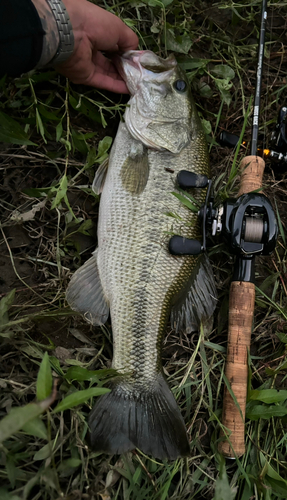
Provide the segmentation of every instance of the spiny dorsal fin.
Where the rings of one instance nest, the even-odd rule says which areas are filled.
[[[147,149],[145,148],[139,143],[141,147],[139,147],[135,150],[131,150],[130,154],[125,161],[122,167],[121,172],[121,178],[123,186],[125,190],[132,194],[141,194],[145,187],[148,179],[149,173],[149,169],[148,156]]]
[[[66,299],[72,309],[82,314],[86,320],[94,325],[101,325],[105,323],[108,317],[109,311],[109,305],[105,297],[99,275],[97,261],[97,249],[91,258],[75,272],[68,286],[66,294]]]
[[[92,189],[94,193],[98,195],[102,192],[105,180],[107,173],[109,161],[109,157],[107,157],[104,161],[98,168],[95,174],[95,177],[92,185]]]

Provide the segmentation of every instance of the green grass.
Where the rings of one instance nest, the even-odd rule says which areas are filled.
[[[168,329],[163,350],[164,370],[186,422],[191,445],[191,457],[166,464],[145,456],[140,451],[112,457],[92,452],[88,447],[86,419],[96,397],[105,390],[105,382],[115,375],[110,366],[112,350],[110,325],[93,329],[65,305],[65,291],[72,272],[89,257],[96,245],[98,198],[90,191],[95,169],[106,157],[125,105],[125,98],[71,84],[52,71],[31,73],[15,80],[3,79],[0,83],[0,141],[0,162],[4,177],[1,188],[1,271],[0,334],[1,346],[0,415],[3,420],[0,429],[0,500],[72,499],[133,500],[230,500],[273,500],[287,498],[286,450],[287,446],[287,391],[286,208],[286,168],[267,165],[264,177],[264,190],[278,213],[280,236],[273,256],[256,258],[256,304],[249,364],[249,384],[246,427],[246,454],[238,460],[224,460],[217,451],[220,435],[227,332],[228,290],[234,260],[221,240],[210,241],[210,251],[219,297],[213,331],[207,339],[201,334],[188,335]],[[140,36],[140,48],[153,50],[164,57],[173,50],[188,75],[209,142],[212,173],[218,202],[236,194],[238,187],[238,165],[245,152],[243,148],[232,151],[217,145],[217,136],[222,128],[250,140],[252,96],[256,74],[257,40],[260,18],[260,1],[225,2],[183,1],[136,0],[132,2],[107,2],[103,5],[126,21]],[[286,56],[283,49],[286,35],[287,9],[285,2],[271,1],[268,6],[269,11],[263,81],[260,146],[267,146],[276,121],[279,106],[286,103]],[[50,396],[53,384],[57,384],[57,390]]]

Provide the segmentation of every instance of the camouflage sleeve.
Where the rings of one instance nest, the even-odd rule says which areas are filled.
[[[37,67],[42,67],[49,63],[52,60],[56,53],[60,42],[58,29],[55,18],[53,14],[49,5],[46,0],[32,0],[32,2],[36,8],[38,15],[40,18],[42,26],[44,33],[42,49],[42,53],[40,59],[37,64]]]

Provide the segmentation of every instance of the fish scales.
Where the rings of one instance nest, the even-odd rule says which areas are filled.
[[[122,453],[136,447],[158,458],[174,459],[189,454],[189,447],[183,419],[162,373],[161,352],[162,340],[171,309],[179,327],[198,328],[201,321],[209,320],[215,306],[215,293],[212,275],[207,261],[197,256],[176,257],[169,254],[168,243],[172,233],[191,238],[201,238],[197,217],[171,193],[177,191],[176,176],[182,169],[208,175],[209,167],[205,139],[186,79],[172,56],[165,60],[148,51],[132,51],[122,56],[120,68],[132,95],[130,105],[125,114],[125,122],[120,123],[110,156],[107,171],[100,168],[94,181],[95,189],[102,190],[98,226],[98,247],[91,259],[75,273],[68,288],[67,299],[73,309],[81,311],[93,324],[104,324],[110,310],[113,335],[113,366],[120,375],[111,385],[111,392],[99,398],[90,415],[91,442],[94,449],[108,453]],[[205,197],[205,190],[195,188],[191,194],[201,204]],[[170,217],[173,212],[177,217]]]
[[[175,181],[177,173],[193,162],[193,157],[200,158],[200,139],[198,150],[194,152],[195,145],[187,147],[175,158],[172,153],[149,151],[149,178],[144,192],[136,196],[127,192],[122,186],[120,179],[122,167],[131,150],[131,144],[134,140],[126,129],[125,125],[121,124],[110,159],[110,164],[101,200],[98,231],[99,246],[98,261],[100,277],[110,305],[113,333],[114,352],[113,367],[121,372],[133,372],[132,380],[144,380],[151,383],[160,366],[160,353],[158,348],[169,314],[168,303],[176,288],[180,289],[188,278],[197,259],[194,257],[176,258],[168,253],[168,242],[172,232],[188,237],[199,237],[199,232],[196,215],[184,206],[172,193],[175,189]],[[200,173],[208,174],[208,163],[205,150],[203,150]],[[178,214],[184,222],[194,222],[194,227],[187,227],[185,223],[181,224],[168,215],[169,211]],[[198,191],[196,197],[203,202],[204,191]],[[173,167],[173,175],[165,170],[167,166]]]

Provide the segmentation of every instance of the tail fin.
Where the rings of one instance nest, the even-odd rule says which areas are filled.
[[[188,456],[190,451],[184,422],[176,402],[167,384],[162,375],[158,375],[158,379],[150,392],[143,388],[142,393],[138,390],[134,391],[124,383],[123,379],[113,387],[111,392],[100,397],[89,417],[89,423],[91,431],[90,439],[93,450],[110,454],[120,454],[138,448],[145,453],[159,459],[166,459],[173,460],[179,457]]]

